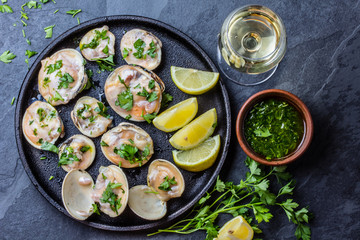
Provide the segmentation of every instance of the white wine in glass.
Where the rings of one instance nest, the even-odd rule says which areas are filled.
[[[286,48],[286,35],[285,28],[280,17],[276,15],[273,11],[263,6],[255,5],[251,5],[237,9],[230,14],[224,22],[219,36],[218,51],[218,58],[219,66],[223,73],[231,80],[242,85],[255,85],[263,82],[270,78],[275,71],[278,64],[284,56]]]

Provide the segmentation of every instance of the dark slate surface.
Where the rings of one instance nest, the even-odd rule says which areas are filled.
[[[256,1],[271,8],[281,16],[286,26],[288,38],[288,47],[287,52],[276,73],[268,82],[256,87],[241,87],[225,81],[230,97],[233,119],[233,129],[237,113],[243,102],[252,94],[264,89],[278,88],[290,91],[300,97],[308,106],[312,114],[315,125],[314,139],[311,148],[303,157],[289,167],[297,182],[297,187],[294,198],[303,205],[309,205],[316,218],[311,223],[314,239],[360,239],[360,165],[358,148],[360,141],[360,100],[360,2],[352,1],[274,1]],[[57,2],[44,5],[42,10],[26,9],[29,18],[27,27],[22,27],[20,20],[20,7],[25,1],[9,0],[8,4],[13,8],[14,14],[0,13],[0,54],[9,49],[17,55],[11,64],[0,63],[1,76],[0,115],[0,154],[0,239],[73,239],[77,238],[100,239],[144,239],[146,235],[142,233],[128,233],[108,232],[88,227],[65,216],[49,204],[32,185],[23,168],[17,152],[14,134],[13,119],[15,107],[10,105],[12,97],[16,96],[27,71],[24,54],[26,49],[40,51],[50,43],[52,39],[45,39],[44,27],[55,24],[53,39],[77,23],[77,19],[65,14],[66,10],[83,8],[83,12],[79,15],[81,22],[101,16],[124,14],[140,15],[160,20],[177,28],[191,37],[215,60],[216,52],[216,36],[225,17],[235,8],[253,2],[247,1],[220,2],[215,0],[203,1],[168,1],[164,0],[142,1],[105,1],[85,0]],[[244,177],[245,170],[243,160],[245,156],[233,134],[230,151],[221,174],[221,178],[237,182]],[[281,212],[274,211],[275,218],[268,224],[260,225],[264,231],[264,239],[295,239],[293,226]],[[203,239],[206,234],[199,232],[188,236],[170,235],[158,235],[152,239]],[[33,44],[28,46],[21,32],[23,28]],[[58,8],[58,13],[52,14]]]

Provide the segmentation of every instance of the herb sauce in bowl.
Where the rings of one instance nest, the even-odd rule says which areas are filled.
[[[295,151],[303,139],[304,131],[304,122],[299,112],[289,103],[283,100],[274,98],[266,99],[254,105],[245,118],[244,129],[244,133],[246,140],[252,149],[257,153],[263,156],[268,160],[273,160],[280,159]]]

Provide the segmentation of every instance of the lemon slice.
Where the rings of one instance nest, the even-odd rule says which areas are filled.
[[[232,219],[226,223],[225,224],[220,230],[218,236],[219,237],[214,239],[218,240],[250,240],[253,238],[254,232],[250,225],[248,223],[242,216],[239,216]]]
[[[208,138],[213,133],[217,123],[217,115],[216,110],[217,109],[213,108],[201,115],[184,127],[174,134],[169,140],[171,145],[175,148],[179,150],[188,150],[197,146]]]
[[[203,71],[194,69],[177,67],[175,66],[171,66],[171,76],[173,81],[178,88],[184,92],[190,94],[197,95],[202,94],[208,91],[215,86],[218,81],[219,77],[219,73]]]
[[[154,126],[160,130],[167,132],[171,132],[179,129],[189,123],[195,116],[198,110],[198,104],[197,99],[194,97],[183,101],[177,104],[166,110],[156,117],[153,121]]]
[[[189,171],[196,172],[202,171],[212,166],[216,159],[220,149],[220,136],[216,135],[215,137],[211,137],[209,138],[198,146],[190,150],[184,151],[179,151],[175,150],[172,152],[174,161],[178,166],[184,169]]]

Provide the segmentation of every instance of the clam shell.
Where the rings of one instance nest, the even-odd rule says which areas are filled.
[[[79,157],[80,161],[79,162],[75,161],[73,164],[67,165],[61,165],[61,166],[64,170],[68,172],[72,170],[73,169],[77,169],[84,170],[88,168],[91,165],[95,158],[96,153],[96,149],[94,144],[92,140],[87,137],[78,134],[71,137],[61,144],[59,148],[59,153],[58,155],[60,160],[62,153],[64,153],[65,152],[67,147],[72,147],[74,151],[74,155],[75,154]],[[83,153],[81,152],[81,148],[85,146],[89,146],[91,148],[90,149]]]
[[[41,150],[41,142],[46,141],[53,144],[57,141],[58,138],[64,136],[64,127],[63,123],[59,114],[54,107],[49,104],[45,102],[39,101],[35,101],[27,108],[24,114],[22,122],[22,129],[25,139],[34,147]],[[38,113],[39,109],[41,109],[44,111]],[[45,118],[40,121],[43,116]]]
[[[84,220],[88,218],[93,212],[93,206],[94,202],[91,197],[92,192],[94,183],[91,177],[87,172],[79,170],[74,169],[67,174],[64,179],[62,186],[62,200],[66,210],[74,218],[80,220]]]
[[[72,112],[71,113],[71,118],[74,124],[82,134],[92,138],[97,137],[103,134],[112,123],[112,117],[107,118],[98,114],[95,110],[98,106],[98,100],[92,97],[84,96],[79,99],[76,103]],[[85,104],[89,105],[92,109],[86,114],[90,115],[85,119],[79,116],[77,112],[85,106]],[[94,117],[95,116],[94,120],[90,121],[90,117]]]
[[[63,104],[67,104],[71,99],[75,98],[78,93],[83,89],[86,84],[88,79],[84,69],[84,60],[82,56],[79,52],[74,49],[63,49],[55,53],[51,56],[42,60],[41,63],[42,65],[38,75],[38,88],[40,93],[51,105],[55,106]],[[75,80],[71,83],[69,83],[67,88],[60,86],[60,78],[67,73]],[[61,60],[62,64],[61,68],[54,71],[48,74],[48,67],[53,64]]]
[[[149,167],[148,171],[147,180],[148,186],[152,188],[154,191],[158,192],[157,197],[163,201],[167,201],[172,198],[180,197],[185,189],[185,182],[182,174],[176,166],[170,162],[166,160],[161,159],[157,159],[152,162]],[[166,191],[159,189],[160,184],[162,184],[167,175],[170,180],[174,177],[177,184],[171,186],[171,191]]]
[[[140,166],[140,163],[130,163],[130,161],[124,159],[114,152],[115,146],[118,150],[122,144],[127,144],[136,146],[140,151],[144,151],[147,145],[149,149],[149,154],[146,158],[146,160],[143,160],[141,165],[144,165],[151,157],[154,152],[153,141],[149,134],[141,128],[131,123],[122,122],[116,127],[110,130],[102,136],[101,141],[105,143],[110,146],[101,146],[101,149],[106,158],[113,163],[117,165],[121,162],[121,167],[126,168],[132,168]],[[133,142],[129,141],[130,138]]]
[[[166,202],[160,200],[157,196],[157,194],[153,193],[151,188],[145,185],[138,185],[131,188],[129,192],[129,199],[128,204],[130,208],[135,214],[144,219],[149,220],[157,220],[163,218],[166,214],[167,210],[167,206]]]
[[[153,70],[159,66],[161,62],[162,51],[161,50],[162,46],[162,42],[153,34],[147,31],[140,29],[132,29],[123,36],[121,40],[120,47],[123,58],[124,54],[125,47],[128,52],[128,56],[123,59],[129,64],[134,64],[139,65],[149,70]],[[143,49],[143,56],[145,57],[140,58],[136,58],[134,54],[138,51],[135,49],[134,44],[139,38],[145,43],[145,47]],[[156,55],[153,59],[150,55],[146,54],[149,49],[152,42],[153,42],[156,48],[154,52]]]

